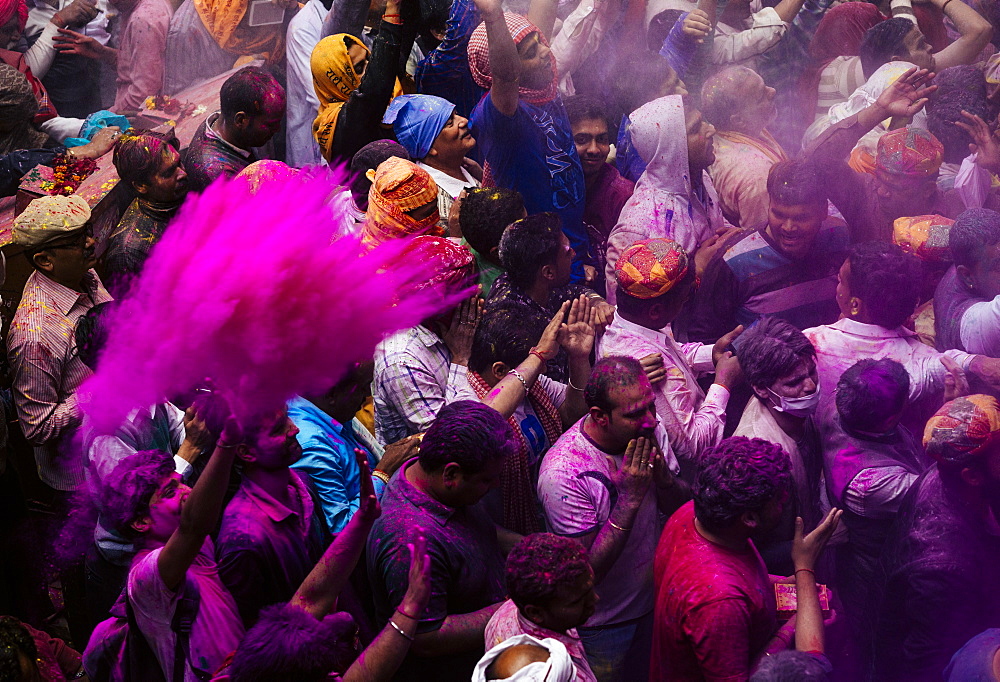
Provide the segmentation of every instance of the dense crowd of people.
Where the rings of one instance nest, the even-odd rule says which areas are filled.
[[[0,393],[0,681],[191,682],[536,680],[550,682],[873,680],[1000,681],[1000,135],[1000,8],[991,0],[307,0],[0,0],[0,198],[8,271],[31,269],[5,320],[6,380]],[[428,275],[415,285],[430,302],[356,357],[287,358],[336,368],[339,379],[250,403],[192,356],[185,374],[206,379],[134,409],[109,429],[87,387],[123,333],[122,317],[143,288],[172,228],[228,186],[254,199],[343,177],[313,226],[325,244],[356,244],[358,259],[392,251],[388,267],[418,263]],[[298,317],[296,349],[309,345],[310,321],[329,312],[289,285],[281,318]],[[96,161],[114,172],[119,202],[78,190]],[[145,114],[150,108],[205,118],[188,140]],[[21,184],[39,164],[72,177],[45,193]],[[262,281],[283,280],[303,264],[243,263]],[[214,78],[218,112],[187,100]],[[240,300],[214,301],[207,281],[202,306],[238,309]],[[233,348],[249,375],[258,370],[251,349]],[[284,350],[262,338],[260,352]]]

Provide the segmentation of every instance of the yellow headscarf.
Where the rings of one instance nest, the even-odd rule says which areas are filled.
[[[314,121],[313,131],[324,157],[328,162],[332,162],[334,135],[340,110],[355,90],[360,86],[361,78],[355,71],[348,50],[348,45],[358,45],[365,50],[366,56],[370,56],[370,51],[360,39],[345,33],[325,37],[316,46],[311,54],[310,63],[315,91],[320,103],[318,114]],[[402,89],[397,79],[393,94],[393,98],[402,94]]]
[[[249,4],[249,0],[193,0],[195,8],[206,28],[221,48],[235,55],[245,55],[266,54],[272,64],[284,54],[285,40],[285,24],[252,27],[243,23]]]

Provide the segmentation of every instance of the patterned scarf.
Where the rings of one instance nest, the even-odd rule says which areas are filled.
[[[49,139],[47,135],[33,128],[31,123],[38,110],[38,103],[27,77],[15,68],[4,64],[0,64],[0,121],[5,132],[0,137],[0,154],[8,154],[16,150],[41,148]]]
[[[531,479],[528,463],[529,444],[516,421],[512,415],[508,420],[519,441],[519,447],[516,455],[505,459],[501,477],[501,483],[503,494],[503,525],[510,530],[525,535],[539,531],[535,503],[536,495]],[[556,442],[562,431],[558,410],[537,380],[529,392],[527,398],[542,425],[550,445]],[[492,389],[477,372],[468,370],[468,382],[481,401]]]
[[[477,85],[487,90],[492,87],[492,75],[489,60],[489,46],[486,31],[485,23],[481,23],[471,35],[468,48],[469,65],[472,76]],[[540,44],[548,46],[548,41],[538,28],[524,17],[507,11],[504,16],[507,27],[516,46],[533,33],[537,33]],[[558,93],[557,86],[558,82],[557,67],[554,54],[549,56],[552,60],[554,76],[552,81],[546,88],[538,90],[520,86],[519,91],[520,97],[532,104],[541,104],[555,99]]]

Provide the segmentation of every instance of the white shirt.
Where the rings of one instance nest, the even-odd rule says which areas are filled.
[[[310,64],[311,53],[322,37],[323,22],[329,12],[319,0],[310,0],[291,20],[287,29],[286,53],[287,61],[287,110],[286,151],[287,163],[293,167],[321,164],[326,165],[313,134],[313,123],[319,111],[319,101],[315,92]]]
[[[463,190],[472,189],[480,187],[480,183],[470,175],[465,167],[460,168],[465,180],[457,179],[422,162],[417,162],[418,166],[426,170],[438,186],[438,205],[440,217],[440,223],[447,231],[447,223],[451,206]]]
[[[963,345],[969,352],[985,355],[991,357],[1000,357],[1000,295],[989,301],[983,301],[975,303],[966,310],[962,317],[960,329],[960,337]]]

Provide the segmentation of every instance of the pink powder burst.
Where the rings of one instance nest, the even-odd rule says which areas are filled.
[[[328,201],[347,178],[337,170],[267,182],[252,195],[245,180],[220,180],[186,203],[153,252],[129,298],[121,302],[96,374],[83,386],[80,396],[99,430],[113,430],[133,407],[150,405],[190,388],[206,377],[235,395],[237,414],[244,416],[275,408],[297,393],[320,392],[331,387],[352,363],[371,357],[375,345],[388,333],[414,325],[455,302],[434,288],[414,289],[433,274],[433,265],[399,257],[406,241],[390,242],[366,254],[355,235],[342,235],[344,203]]]

